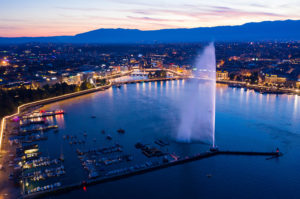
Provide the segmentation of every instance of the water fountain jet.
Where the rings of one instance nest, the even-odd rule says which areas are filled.
[[[178,130],[177,139],[178,141],[187,142],[196,141],[209,142],[215,149],[215,102],[216,80],[216,63],[214,43],[210,43],[209,45],[205,47],[201,53],[197,56],[195,64],[196,68],[195,69],[194,77],[190,84],[187,87],[187,93],[183,97],[184,101],[181,112],[180,119],[180,124]]]

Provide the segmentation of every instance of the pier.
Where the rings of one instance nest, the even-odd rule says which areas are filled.
[[[138,168],[138,169],[131,167],[126,169],[121,173],[116,175],[106,176],[100,177],[96,179],[92,179],[81,182],[63,186],[56,188],[52,190],[48,190],[29,194],[24,194],[21,198],[27,199],[32,198],[37,198],[45,196],[58,194],[68,192],[76,189],[80,189],[85,186],[89,186],[104,183],[118,180],[126,178],[133,176],[138,175],[157,170],[190,162],[219,155],[236,155],[259,156],[279,157],[283,154],[279,152],[266,152],[232,151],[211,150],[206,152],[197,154],[193,156],[182,158],[175,160],[167,162],[154,162],[149,166],[145,168]]]
[[[234,151],[218,151],[217,153],[221,155],[241,155],[256,156],[280,156],[283,154],[279,152],[250,152]]]
[[[186,77],[181,77],[177,76],[179,77],[174,77],[158,78],[145,79],[137,80],[131,80],[116,82],[113,83],[113,85],[131,84],[138,83],[151,82],[160,81],[164,81],[177,80],[186,79]]]

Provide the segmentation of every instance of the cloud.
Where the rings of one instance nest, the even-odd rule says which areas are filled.
[[[145,17],[141,17],[127,16],[127,18],[139,21],[149,21],[164,22],[184,22],[184,20],[176,19],[165,19],[159,18]]]
[[[266,8],[266,6],[262,4],[253,3],[249,5],[253,7]]]
[[[14,30],[21,29],[19,27],[11,26],[0,26],[0,29],[3,30]]]
[[[56,9],[67,10],[82,11],[102,11],[105,9],[97,8],[89,8],[85,7],[87,8],[72,7],[55,7]]]
[[[268,12],[248,11],[221,6],[211,6],[204,8],[200,9],[196,9],[187,11],[182,9],[159,9],[161,8],[148,10],[137,9],[131,10],[134,13],[139,14],[144,16],[154,16],[161,15],[159,16],[167,15],[171,16],[171,15],[179,17],[183,17],[194,18],[199,19],[209,17],[222,17],[226,18],[247,17],[279,17],[277,18],[284,17],[289,17],[286,15]]]
[[[227,7],[217,6],[211,6],[210,9],[207,14],[212,15],[221,15],[238,16],[264,16],[281,17],[286,17],[285,15],[273,13],[268,12],[246,11],[239,9],[235,9]]]
[[[18,19],[4,18],[0,18],[0,21],[3,22],[25,22],[29,20],[22,19]]]

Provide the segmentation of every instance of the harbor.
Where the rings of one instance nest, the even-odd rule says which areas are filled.
[[[43,196],[62,193],[70,191],[74,189],[80,189],[87,186],[118,180],[136,175],[145,174],[143,173],[154,171],[160,169],[166,168],[202,159],[211,157],[217,155],[246,155],[265,156],[278,157],[282,155],[280,152],[250,152],[228,151],[221,151],[211,151],[203,153],[198,154],[191,157],[180,158],[169,161],[157,162],[149,161],[143,164],[139,165],[132,166],[128,168],[124,168],[107,172],[105,177],[100,177],[96,179],[90,179],[77,183],[69,185],[54,187],[49,190],[41,191],[34,190],[33,194],[31,191],[23,196],[23,198],[38,198]]]
[[[218,155],[230,155],[265,156],[269,158],[277,158],[282,155],[279,151],[271,152],[252,152],[230,151],[223,151],[216,148],[212,148],[207,151],[187,156],[178,155],[176,151],[170,151],[171,142],[163,139],[154,139],[151,144],[147,143],[137,142],[134,144],[135,152],[128,153],[127,147],[112,141],[118,137],[120,142],[127,134],[127,130],[122,128],[116,129],[113,137],[104,130],[98,132],[104,142],[106,142],[106,147],[91,147],[97,140],[83,130],[82,135],[65,134],[63,135],[57,134],[65,145],[71,148],[73,155],[77,156],[80,166],[85,174],[76,184],[73,180],[65,180],[70,177],[69,172],[71,172],[68,167],[65,167],[68,157],[64,157],[63,152],[57,157],[51,157],[46,155],[40,149],[43,145],[42,141],[46,141],[48,137],[45,137],[44,132],[49,129],[49,133],[55,135],[54,127],[59,130],[58,122],[51,118],[60,114],[47,115],[49,116],[32,117],[38,112],[34,111],[26,114],[18,119],[14,118],[9,122],[17,123],[18,129],[15,136],[11,137],[11,145],[16,145],[16,150],[15,155],[9,163],[9,167],[13,167],[13,173],[10,174],[10,179],[19,185],[22,190],[21,198],[37,198],[54,194],[62,193],[92,185],[113,181],[157,170],[191,162],[202,159],[212,157]],[[54,113],[58,111],[45,111],[45,113]],[[61,117],[65,111],[59,110]],[[91,119],[96,119],[92,116]],[[135,154],[140,154],[139,157]]]
[[[182,150],[181,148],[186,146],[175,142],[169,137],[151,129],[145,132],[147,123],[138,124],[139,130],[135,130],[136,124],[131,124],[119,117],[118,122],[113,122],[107,118],[106,112],[94,112],[93,109],[77,106],[75,110],[81,112],[80,119],[73,116],[67,101],[61,105],[42,106],[35,110],[28,110],[25,115],[30,116],[34,113],[62,111],[64,113],[45,117],[25,118],[19,117],[13,118],[9,121],[10,129],[10,145],[16,148],[15,156],[11,157],[8,167],[14,170],[10,175],[10,180],[22,188],[20,198],[35,198],[44,197],[76,190],[81,190],[86,186],[104,183],[148,173],[179,165],[189,164],[198,160],[211,159],[208,157],[233,156],[255,156],[266,161],[270,159],[276,159],[283,155],[280,151],[262,152],[248,151],[249,147],[244,151],[233,150],[227,151],[222,149],[231,148],[221,146],[219,150],[210,149],[208,145],[198,144],[192,145],[190,150]],[[117,96],[119,92],[126,92],[126,89],[134,88],[149,89],[152,83],[152,90],[159,89],[159,85],[177,85],[185,80],[166,81],[161,84],[153,82],[123,85],[119,88],[113,88],[107,91],[108,96],[112,94]],[[104,100],[102,107],[111,107]],[[88,96],[82,99],[92,100]],[[122,111],[122,105],[117,108]],[[210,172],[204,175],[211,176]],[[79,121],[74,124],[73,120]],[[45,129],[49,126],[54,128]],[[260,151],[257,147],[255,150]]]

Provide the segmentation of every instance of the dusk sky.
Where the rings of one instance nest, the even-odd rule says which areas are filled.
[[[26,0],[0,0],[0,36],[8,37],[31,36],[42,36],[71,35],[101,28],[126,28],[133,29],[150,30],[170,28],[181,28],[204,27],[227,25],[239,25],[248,22],[254,22],[292,19],[296,20],[300,19],[300,15],[299,11],[300,5],[300,0],[287,0],[283,1],[279,0],[253,0],[249,1],[241,0],[211,0],[207,1],[191,0],[152,0],[150,1],[126,0]]]

